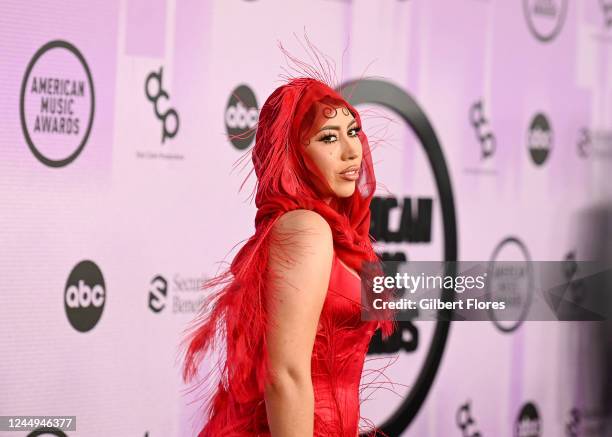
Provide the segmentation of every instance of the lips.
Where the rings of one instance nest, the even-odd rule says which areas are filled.
[[[359,166],[355,165],[348,167],[341,172],[340,171],[340,176],[345,179],[348,180],[353,181],[357,179],[359,175]]]
[[[359,170],[359,166],[355,165],[352,165],[343,170],[341,173],[342,174],[353,172],[358,172]]]

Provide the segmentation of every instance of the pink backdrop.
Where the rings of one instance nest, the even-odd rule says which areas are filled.
[[[243,84],[238,99],[253,115],[276,86],[284,62],[277,41],[305,60],[303,29],[317,47],[336,61],[339,83],[367,76],[396,85],[419,105],[439,140],[453,195],[458,259],[489,260],[498,245],[510,236],[523,243],[533,260],[584,259],[599,255],[591,239],[609,237],[591,226],[611,202],[609,175],[612,150],[612,9],[606,1],[398,0],[367,1],[189,0],[54,2],[5,0],[0,8],[0,44],[3,72],[0,87],[0,336],[0,415],[77,415],[77,429],[68,436],[191,436],[204,419],[181,383],[175,356],[178,339],[201,299],[199,281],[217,272],[219,261],[231,259],[235,245],[252,233],[255,208],[247,199],[252,183],[237,193],[246,172],[231,169],[245,151],[228,140],[228,129],[245,128],[238,104],[227,105],[233,92]],[[607,371],[600,325],[584,323],[525,323],[511,333],[502,332],[491,322],[454,323],[426,399],[412,406],[417,415],[402,436],[538,436],[605,435],[604,395]],[[393,108],[363,103],[366,131],[373,140],[381,197],[410,198],[432,200],[431,237],[428,241],[379,242],[379,250],[406,254],[409,259],[444,260],[444,244],[453,238],[444,231],[438,187],[421,141]],[[388,369],[388,379],[404,384],[366,394],[361,413],[380,424],[395,412],[416,382],[434,333],[432,322],[415,322],[418,338],[404,331],[406,347],[381,358],[396,362]],[[389,214],[389,228],[397,227],[399,207]],[[78,87],[80,93],[58,92],[61,85]],[[524,256],[509,245],[504,257]],[[526,431],[531,422],[541,426],[538,435]],[[77,119],[78,133],[64,130]],[[49,86],[37,93],[34,80]],[[48,124],[48,130],[37,130],[37,120]],[[40,52],[48,42],[63,41]],[[86,288],[98,290],[89,300]]]

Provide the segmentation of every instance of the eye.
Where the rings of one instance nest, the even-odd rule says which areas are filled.
[[[323,136],[319,138],[319,141],[323,141],[324,143],[329,144],[334,142],[337,140],[337,136],[334,133],[330,132],[325,132]]]
[[[357,126],[352,128],[348,131],[350,137],[356,137],[359,131],[361,131],[361,127]]]

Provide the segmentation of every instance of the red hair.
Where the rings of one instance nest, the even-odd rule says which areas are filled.
[[[220,385],[208,407],[208,413],[214,415],[216,409],[227,408],[229,399],[245,407],[243,412],[254,411],[255,406],[261,399],[269,375],[266,348],[266,331],[268,324],[266,309],[267,269],[272,226],[283,213],[296,209],[307,209],[319,213],[331,227],[335,252],[349,266],[364,275],[372,268],[365,269],[365,263],[379,263],[369,235],[370,223],[370,205],[376,186],[371,154],[366,135],[360,129],[358,136],[362,145],[362,164],[354,193],[348,198],[336,198],[329,204],[321,199],[312,181],[317,176],[308,170],[303,151],[304,139],[311,130],[315,119],[313,109],[321,105],[331,108],[346,107],[361,127],[360,115],[342,96],[326,84],[311,78],[295,78],[276,89],[265,102],[260,113],[252,159],[257,180],[255,202],[257,209],[254,234],[239,251],[227,271],[205,282],[202,288],[211,290],[183,343],[187,345],[182,376],[187,383],[197,374],[198,367],[207,352],[215,348],[219,338],[225,343],[226,358],[219,358]],[[237,411],[226,413],[231,415],[232,429],[239,429],[250,419]],[[390,319],[378,322],[385,338],[391,334],[397,325]],[[226,435],[227,429],[215,428],[214,423],[209,422],[206,429],[212,435]]]

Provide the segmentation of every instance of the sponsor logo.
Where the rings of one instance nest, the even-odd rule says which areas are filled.
[[[533,402],[528,402],[523,405],[516,420],[514,437],[541,437],[541,420],[536,406]]]
[[[463,159],[470,163],[464,169],[465,173],[477,175],[494,175],[498,172],[495,167],[496,164],[494,158],[497,148],[497,140],[492,128],[486,112],[483,100],[480,99],[471,104],[468,110],[468,121],[474,132],[478,147],[478,153],[473,153],[465,154]]]
[[[543,165],[549,156],[553,146],[553,132],[552,127],[546,115],[542,113],[538,113],[533,118],[530,124],[527,135],[527,140],[529,152],[533,162],[539,166]]]
[[[100,319],[105,305],[107,293],[104,279],[100,269],[93,261],[85,260],[80,262],[74,267],[69,276],[65,287],[64,296],[65,309],[68,320],[74,329],[80,332],[87,332],[94,328]]]
[[[488,301],[505,302],[503,313],[499,314],[492,307],[488,309],[489,317],[495,326],[504,333],[510,333],[518,329],[527,316],[530,307],[533,299],[534,281],[534,275],[531,263],[531,258],[526,246],[518,237],[508,237],[498,244],[494,250],[489,263],[487,275],[489,285],[485,292]],[[514,261],[511,263],[503,263],[496,265],[495,261]]]
[[[543,43],[547,43],[555,39],[560,32],[564,24],[567,12],[568,0],[523,0],[523,10],[528,27],[533,36],[539,41]]]
[[[20,118],[23,135],[30,150],[39,161],[48,167],[63,167],[71,163],[81,154],[87,143],[94,120],[95,104],[94,84],[88,64],[79,50],[69,42],[61,40],[55,40],[45,44],[34,54],[27,67],[23,77],[20,95]]]
[[[479,100],[470,107],[469,116],[469,120],[475,131],[476,137],[480,145],[480,154],[482,161],[493,156],[496,150],[496,139],[489,125],[489,122],[485,115],[482,100]]]
[[[244,150],[250,146],[254,138],[259,115],[259,109],[255,95],[251,88],[246,85],[239,85],[231,94],[226,106],[225,115],[225,122],[227,134],[233,146],[240,150]]]
[[[464,437],[481,437],[481,433],[477,429],[475,420],[472,416],[471,409],[471,401],[468,400],[467,402],[461,405],[457,411],[456,416],[456,422],[458,427],[461,431],[461,435]]]
[[[595,130],[584,127],[579,130],[577,144],[576,142],[578,156],[582,158],[607,159],[612,158],[612,131],[599,129]]]
[[[170,312],[174,314],[192,314],[197,313],[201,306],[204,299],[201,293],[201,285],[206,278],[202,276],[198,277],[185,276],[176,272],[172,277],[169,283],[165,276],[159,274],[154,276],[149,284],[148,301],[148,307],[154,313],[158,313],[167,312],[165,308],[169,308]]]
[[[162,113],[159,104],[160,100],[168,101],[170,97],[168,93],[164,88],[163,81],[163,67],[160,66],[159,70],[151,72],[147,77],[145,83],[145,94],[147,98],[152,104],[156,118],[162,122],[162,132],[161,141],[162,145],[167,139],[175,137],[179,129],[179,116],[177,112],[174,108],[169,108]]]

